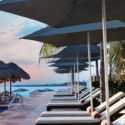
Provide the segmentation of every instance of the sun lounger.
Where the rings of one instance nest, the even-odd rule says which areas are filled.
[[[64,125],[62,124],[67,125],[100,125],[101,121],[105,119],[106,117],[106,111],[102,112],[100,115],[102,116],[99,118],[95,118],[95,119],[91,116],[86,116],[80,117],[82,116],[78,117],[57,117],[59,118],[55,117],[48,117],[50,118],[46,117],[39,117],[36,122],[36,125]],[[122,99],[110,107],[109,110],[110,116],[111,116],[122,110],[124,107],[125,109],[125,98]]]
[[[78,98],[74,97],[54,97],[48,102],[52,103],[56,103],[60,102],[61,103],[67,101],[74,101],[79,102]],[[91,93],[93,94],[100,90],[98,87],[97,89],[96,89]],[[90,94],[89,94],[83,98],[85,100],[90,97]]]
[[[73,96],[75,95],[70,92],[59,92],[55,94],[54,97],[60,96],[58,97],[63,96]],[[86,88],[87,87],[83,86],[79,89],[79,92],[80,92]],[[77,94],[78,92],[78,91],[76,92]]]
[[[59,97],[54,97],[51,99],[70,99],[68,98],[74,99],[78,99],[74,96],[63,96]],[[90,89],[88,89],[84,91],[78,96],[81,98],[82,98],[89,94],[90,93]],[[92,92],[95,88],[96,87],[92,87]]]
[[[66,92],[71,92],[71,88],[67,89],[63,89],[57,90],[56,94],[57,93]],[[76,86],[72,87],[72,91],[73,91],[77,90],[77,92],[79,87],[79,89],[83,87],[82,84],[81,86],[77,87],[79,86],[74,87]]]
[[[0,104],[4,103],[7,99],[9,97],[5,96],[4,97],[1,101]]]
[[[90,97],[86,99],[84,103],[76,102],[70,102],[56,103],[48,103],[47,106],[47,111],[49,111],[54,108],[81,108],[82,109],[88,107],[90,104],[90,100],[91,98]],[[92,98],[94,99],[100,95],[100,89],[99,91],[92,95]],[[96,106],[100,103],[96,100],[94,100],[93,99],[94,103],[93,102],[94,106]]]
[[[67,91],[65,92],[70,91],[71,88],[65,88],[67,89],[62,88],[64,89],[58,89],[57,92],[64,92]],[[74,89],[78,88],[78,86],[79,85],[74,85],[73,84],[72,89]],[[80,87],[82,87],[82,85],[79,86]]]
[[[90,89],[88,89],[84,91],[78,96],[82,98],[90,93]],[[92,87],[92,91],[96,90],[95,89],[95,87]]]
[[[15,94],[14,94],[10,97],[8,97],[8,99],[10,102],[13,98]]]
[[[79,93],[81,93],[86,87],[85,86],[81,86],[79,89]],[[78,93],[78,86],[75,90],[75,87],[73,91],[77,91],[75,92]]]
[[[69,88],[61,88],[56,90],[59,92],[64,91],[69,91]],[[75,84],[71,87],[74,88],[78,86],[78,85]]]
[[[113,122],[113,125],[125,125],[125,114]]]
[[[77,92],[79,87],[79,89],[85,86],[80,85],[82,86],[77,87],[79,86],[72,88],[73,91],[77,90]]]
[[[46,112],[42,112],[40,116],[41,117],[53,117],[68,116],[73,116],[71,117],[76,116],[74,117],[79,116],[89,116],[92,114],[86,111],[58,111],[60,112],[56,111],[52,111],[50,112],[44,111]],[[123,92],[119,92],[113,96],[109,99],[109,105],[111,105],[118,101],[120,99],[125,95]],[[96,107],[95,110],[96,111],[100,113],[101,112],[104,110],[105,110],[106,106],[106,102],[103,102],[103,103]]]

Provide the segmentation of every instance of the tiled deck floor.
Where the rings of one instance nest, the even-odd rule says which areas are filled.
[[[35,125],[36,120],[39,116],[41,112],[46,111],[46,106],[49,101],[52,97],[54,93],[55,92],[50,92],[52,93],[43,93],[38,95],[34,97],[25,98],[24,101],[24,106],[21,108],[19,108],[19,104],[15,105],[12,108],[5,111],[1,113],[0,114],[0,125]]]
[[[19,108],[20,104],[15,104],[12,108],[5,111],[1,113],[0,114],[0,125],[35,125],[36,120],[40,115],[43,111],[46,111],[46,108],[47,104],[54,94],[56,92],[51,92],[49,93],[43,93],[33,97],[25,97],[24,100],[24,105],[21,109],[20,106]],[[77,111],[80,109],[54,109],[52,110],[58,111],[62,110],[64,111],[77,110]]]

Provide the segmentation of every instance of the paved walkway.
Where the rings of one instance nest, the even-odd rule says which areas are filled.
[[[1,113],[0,114],[0,125],[35,125],[36,120],[40,115],[41,112],[46,111],[46,106],[49,101],[52,97],[55,92],[51,92],[49,93],[43,93],[38,95],[34,97],[25,98],[24,102],[24,106],[21,108],[19,108],[19,104],[15,105],[12,108],[5,111]]]

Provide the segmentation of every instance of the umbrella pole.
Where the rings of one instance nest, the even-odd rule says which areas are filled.
[[[77,55],[77,69],[78,81],[77,85],[78,83],[78,101],[79,99],[79,73],[78,60],[78,52]]]
[[[68,75],[69,81],[69,89],[70,87],[70,71]]]
[[[72,76],[72,66],[71,68],[71,94],[73,92],[72,89],[72,83],[73,85]]]
[[[70,83],[71,93],[72,91],[72,86],[71,83],[72,85],[71,80],[71,68],[70,71]]]
[[[68,89],[69,87],[69,72],[68,74]]]
[[[89,68],[90,82],[90,90],[91,104],[91,114],[93,111],[93,104],[92,91],[92,86],[91,73],[91,56],[90,52],[91,54],[90,49],[90,34],[91,33],[87,32],[87,36],[88,46],[88,56]]]
[[[70,86],[70,91],[71,89],[71,68],[70,70],[69,78]]]
[[[102,19],[103,33],[103,38],[104,52],[104,58],[105,72],[105,82],[106,96],[106,110],[107,108],[106,113],[107,121],[107,125],[110,125],[110,121],[109,110],[109,93],[108,78],[108,72],[107,57],[107,38],[106,23],[106,15],[105,4],[105,0],[102,0]]]
[[[10,98],[11,96],[11,78],[10,80]]]
[[[75,98],[76,96],[76,88],[75,77],[75,59],[74,61],[74,79],[75,91]]]
[[[6,82],[4,80],[4,97],[6,94]]]

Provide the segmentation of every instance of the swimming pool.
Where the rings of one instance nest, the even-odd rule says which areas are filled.
[[[24,87],[13,87],[12,85],[12,91],[14,94],[16,94],[17,93],[22,95],[23,96],[29,96],[29,92],[30,93],[38,89],[40,90],[49,89],[54,90],[49,92],[54,92],[58,90],[56,89],[63,88],[67,88],[67,86],[34,86],[26,87],[28,86]],[[15,90],[19,89],[19,88],[23,89],[27,89],[29,91],[19,92],[13,92]],[[0,92],[3,92],[4,90],[4,86],[0,85]],[[9,91],[9,86],[7,83],[6,90]],[[14,83],[14,85],[15,85],[15,84]]]
[[[6,110],[8,110],[8,106],[0,106],[0,113]]]

